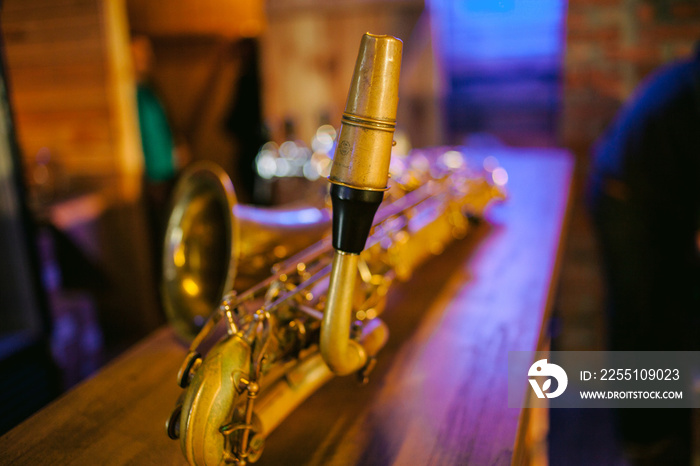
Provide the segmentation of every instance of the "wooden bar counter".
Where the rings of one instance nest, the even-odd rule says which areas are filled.
[[[509,350],[529,351],[544,343],[540,332],[547,317],[557,273],[557,262],[566,216],[574,160],[566,152],[557,150],[492,149],[487,152],[495,156],[509,173],[508,200],[491,208],[485,221],[467,239],[453,243],[447,250],[418,269],[411,280],[393,287],[384,316],[392,334],[368,385],[359,386],[353,377],[334,378],[290,415],[268,439],[259,465],[353,465],[358,464],[395,465],[494,465],[520,463],[526,458],[524,436],[530,413],[507,407],[507,362]],[[162,328],[85,382],[0,438],[0,464],[30,465],[49,464],[185,464],[178,442],[168,439],[163,425],[181,391],[176,384],[176,373],[187,349],[168,328]]]

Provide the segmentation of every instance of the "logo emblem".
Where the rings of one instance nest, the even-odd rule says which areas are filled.
[[[568,382],[568,378],[564,369],[557,365],[552,363],[547,363],[547,359],[542,359],[535,362],[530,368],[528,372],[529,382],[538,398],[555,398],[561,395],[566,389]],[[551,385],[552,378],[556,379],[557,383],[557,388],[553,393],[547,393]],[[550,377],[540,386],[536,378],[537,376],[544,377]]]
[[[342,140],[344,141],[341,141],[338,147],[339,152],[340,150],[341,155],[346,155],[350,152],[352,148],[350,144],[347,140]]]

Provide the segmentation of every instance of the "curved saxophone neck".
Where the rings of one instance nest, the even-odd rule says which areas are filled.
[[[350,327],[352,316],[352,308],[359,255],[336,250],[333,261],[325,312],[323,317],[320,346],[322,357],[331,370],[338,375],[347,375],[363,368],[367,362],[367,354],[363,347],[356,341],[350,338]]]
[[[338,375],[346,375],[364,368],[368,361],[368,351],[357,341],[350,337],[358,259],[365,246],[377,209],[382,201],[387,185],[389,168],[398,101],[398,86],[402,48],[402,42],[394,37],[365,34],[362,39],[348,97],[329,179],[332,184],[330,193],[333,205],[333,245],[336,251],[333,260],[328,297],[321,328],[320,345],[322,357],[331,370]]]

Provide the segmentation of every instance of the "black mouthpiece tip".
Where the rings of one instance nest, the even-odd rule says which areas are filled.
[[[333,248],[347,253],[360,254],[364,248],[373,222],[374,216],[383,199],[384,191],[364,190],[336,184],[332,184],[330,191],[333,209]]]

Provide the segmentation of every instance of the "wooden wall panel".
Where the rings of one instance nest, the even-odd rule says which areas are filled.
[[[59,225],[70,237],[75,231],[86,232],[73,237],[78,248],[86,248],[86,241],[97,245],[92,252],[97,254],[93,259],[105,278],[105,284],[95,295],[107,353],[112,354],[125,344],[145,334],[162,322],[152,270],[152,255],[149,241],[146,217],[139,199],[141,189],[143,158],[137,117],[135,83],[131,58],[125,0],[6,0],[3,4],[2,21],[8,74],[17,132],[28,179],[32,181],[37,154],[50,153],[52,163],[48,165],[51,173],[35,197],[44,204],[39,209],[54,213],[58,207],[64,214]],[[98,199],[99,209],[79,209],[87,203],[64,201],[76,198]]]
[[[53,160],[63,168],[68,179],[93,180],[96,188],[113,192],[124,198],[133,199],[138,193],[141,169],[141,158],[132,73],[124,2],[120,0],[8,0],[3,3],[2,25],[11,94],[19,141],[29,173],[38,151],[50,151]]]

